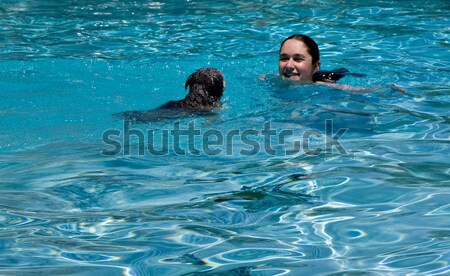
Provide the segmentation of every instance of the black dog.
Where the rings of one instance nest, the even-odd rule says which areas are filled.
[[[185,85],[185,89],[189,86],[189,92],[184,99],[176,101],[170,101],[153,110],[145,111],[130,111],[119,114],[126,120],[130,120],[136,122],[144,122],[157,121],[164,119],[176,118],[181,116],[187,112],[192,116],[192,111],[197,112],[207,112],[218,108],[222,105],[220,100],[223,94],[225,87],[225,82],[223,74],[218,70],[214,68],[202,68],[190,75],[187,79]]]
[[[189,76],[185,84],[185,90],[189,85],[189,93],[183,100],[175,101],[170,101],[157,109],[163,109],[182,108],[190,110],[207,111],[220,107],[221,103],[220,100],[223,94],[225,86],[223,74],[219,70],[212,68],[203,68],[198,70]]]

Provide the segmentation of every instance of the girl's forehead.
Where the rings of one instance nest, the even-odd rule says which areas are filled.
[[[285,42],[280,50],[280,55],[286,54],[291,55],[300,54],[306,56],[311,56],[309,52],[309,48],[302,42],[294,39],[292,39]]]
[[[298,51],[304,50],[308,50],[308,47],[301,41],[294,39],[289,39],[291,40],[287,40],[283,45],[281,49],[281,51],[286,50],[300,50]]]

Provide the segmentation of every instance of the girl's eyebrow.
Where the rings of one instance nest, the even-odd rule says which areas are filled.
[[[305,56],[301,54],[295,54],[291,57],[296,58],[305,58]],[[289,55],[285,53],[282,53],[281,52],[280,57],[289,57]]]
[[[305,58],[305,56],[301,54],[294,54],[293,57],[296,58]]]

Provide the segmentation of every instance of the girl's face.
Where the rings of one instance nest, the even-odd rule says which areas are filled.
[[[288,39],[283,45],[280,51],[279,64],[279,73],[282,78],[306,82],[313,82],[313,74],[319,70],[320,65],[320,61],[317,61],[316,64],[312,64],[312,56],[309,54],[307,46],[302,42],[298,40],[294,39]]]

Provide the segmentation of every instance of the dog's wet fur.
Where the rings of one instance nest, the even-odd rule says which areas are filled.
[[[215,68],[203,68],[196,71],[188,77],[185,83],[185,90],[189,87],[189,91],[184,99],[176,101],[170,101],[153,110],[143,111],[129,111],[117,114],[124,119],[136,122],[145,122],[158,121],[164,119],[171,119],[201,114],[206,115],[211,111],[221,107],[221,99],[225,86],[223,73]]]
[[[224,88],[224,79],[223,75],[219,70],[212,68],[205,68],[198,70],[189,76],[185,84],[185,89],[189,86],[189,94],[182,100],[174,102],[169,102],[159,108],[171,108],[175,107],[188,109],[191,110],[208,111],[220,107],[221,103],[220,100],[223,94]]]

